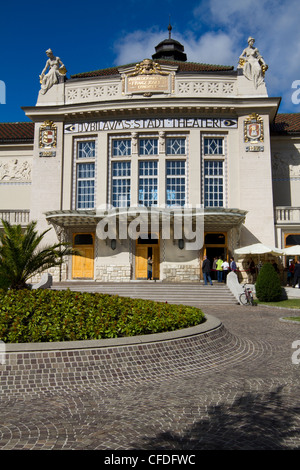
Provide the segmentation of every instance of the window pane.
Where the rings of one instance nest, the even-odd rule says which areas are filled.
[[[83,209],[94,208],[95,183],[95,163],[81,163],[77,165],[77,209]]]
[[[140,139],[139,142],[139,154],[142,155],[157,155],[158,153],[158,139]]]
[[[131,174],[131,167],[130,162],[114,162],[112,166],[112,205],[115,207],[130,207],[130,198],[131,182],[130,178]]]
[[[185,173],[185,161],[167,161],[166,166],[166,202],[167,206],[185,206],[185,194],[186,190]]]
[[[139,162],[139,205],[149,206],[156,205],[158,204],[158,178],[156,177],[158,174],[158,163],[151,161],[147,161],[143,162]]]
[[[223,161],[204,161],[204,203],[205,207],[223,207],[223,191],[224,193],[223,184]]]
[[[130,156],[131,154],[131,140],[129,139],[118,139],[114,140],[113,141],[113,156]]]
[[[77,158],[95,158],[95,141],[80,141],[79,143],[78,141],[77,152]]]
[[[207,155],[223,155],[224,153],[223,147],[224,139],[222,138],[204,138],[204,154]]]
[[[167,138],[166,141],[166,151],[167,155],[182,155],[186,153],[185,146],[186,139],[182,138]]]
[[[83,181],[78,181],[78,189],[77,193],[78,197],[78,209],[87,209],[94,208],[94,180],[81,180]]]

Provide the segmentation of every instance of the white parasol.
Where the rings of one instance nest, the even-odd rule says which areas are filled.
[[[280,256],[286,253],[283,252],[285,251],[274,247],[270,247],[261,243],[258,243],[247,246],[234,250],[235,254],[239,255],[243,255],[252,254],[252,255],[256,254],[260,255],[261,254],[271,254],[275,256]]]
[[[284,249],[283,251],[284,253],[282,254],[289,256],[300,256],[300,245],[295,245]]]

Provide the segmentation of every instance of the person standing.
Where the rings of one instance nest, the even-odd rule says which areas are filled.
[[[207,285],[207,281],[209,281],[211,286],[212,285],[213,285],[211,278],[211,267],[210,260],[206,257],[208,256],[204,256],[204,259],[202,265],[202,269],[204,281],[204,284]]]
[[[151,257],[152,256],[149,256],[147,262],[147,280],[151,280],[152,278],[152,271],[153,261]]]
[[[213,274],[213,279],[216,280],[217,280],[217,275],[216,271],[217,263],[218,258],[216,257],[214,257],[212,268]]]
[[[218,282],[222,282],[223,273],[222,272],[222,267],[223,261],[221,256],[219,256],[219,257],[216,264],[217,278]]]
[[[294,276],[293,287],[294,289],[297,283],[299,288],[300,288],[300,260],[298,259],[295,264],[294,271]]]
[[[223,278],[225,283],[226,283],[227,275],[229,271],[229,262],[228,264],[227,260],[224,260],[223,264],[222,262],[222,267],[224,275]]]
[[[294,260],[291,260],[288,270],[287,279],[287,283],[288,287],[289,285],[290,287],[293,282],[294,274],[295,263],[294,265]]]
[[[249,282],[252,284],[256,283],[255,282],[255,277],[256,271],[255,264],[252,258],[250,258],[250,260],[248,264],[249,274]]]
[[[234,272],[236,272],[237,269],[236,262],[235,262],[233,257],[231,257],[230,260],[230,270]]]

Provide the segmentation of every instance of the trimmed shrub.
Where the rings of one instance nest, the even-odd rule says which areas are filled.
[[[97,293],[84,293],[67,291],[35,290],[10,290],[6,292],[2,290],[0,294],[0,339],[6,343],[67,341],[97,339],[141,335],[176,330],[197,325],[205,321],[203,312],[197,308],[129,298]]]
[[[282,290],[279,277],[271,263],[267,263],[262,266],[260,271],[255,285],[256,291],[256,296],[259,301],[266,302],[276,302],[281,300],[282,294]]]

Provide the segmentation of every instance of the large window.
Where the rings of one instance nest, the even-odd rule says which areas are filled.
[[[147,207],[158,204],[158,163],[155,161],[139,161],[139,204]]]
[[[131,166],[130,162],[117,161],[119,162],[113,162],[112,169],[112,205],[115,207],[130,207],[130,193],[131,179],[130,181],[131,173]]]
[[[186,191],[185,180],[185,161],[179,160],[172,161],[168,160],[166,163],[166,202],[167,206],[185,206],[185,195]]]
[[[204,203],[205,207],[223,207],[224,203],[224,188],[223,161],[213,160],[204,160]]]
[[[93,209],[95,205],[95,140],[85,140],[77,142],[76,165],[76,209]]]

